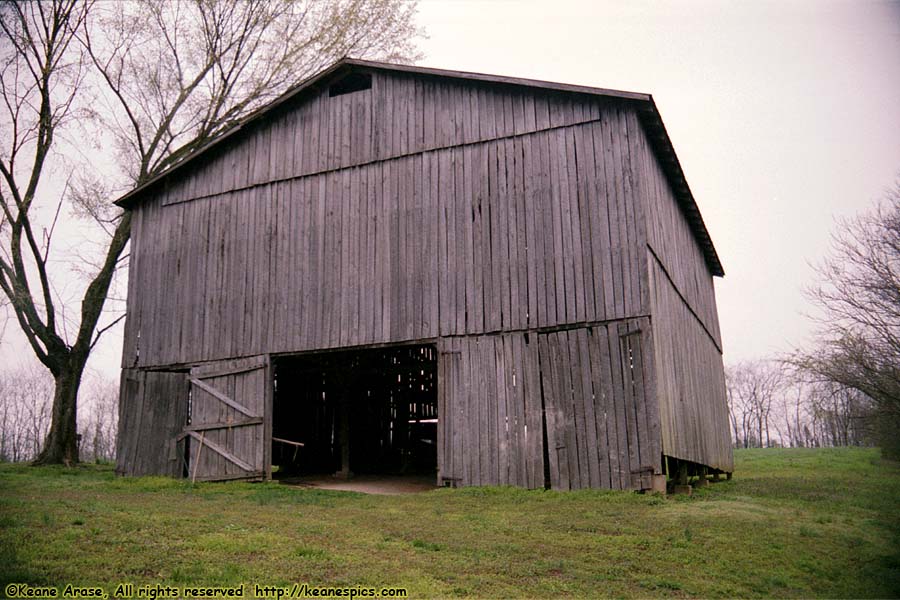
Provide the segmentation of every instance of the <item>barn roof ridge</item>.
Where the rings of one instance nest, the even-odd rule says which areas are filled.
[[[124,208],[131,208],[144,192],[231,137],[251,126],[274,110],[331,77],[356,68],[407,73],[423,76],[439,77],[546,90],[617,98],[636,103],[639,117],[647,136],[677,199],[703,252],[707,264],[713,275],[724,276],[724,270],[684,174],[656,104],[651,94],[625,91],[541,80],[384,62],[345,57],[328,67],[310,76],[265,105],[258,108],[166,170],[121,196],[114,203]]]

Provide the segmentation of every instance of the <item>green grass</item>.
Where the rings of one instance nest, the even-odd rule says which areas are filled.
[[[108,466],[84,466],[74,469],[0,465],[0,583],[25,582],[36,585],[102,585],[111,590],[116,583],[187,585],[292,584],[408,587],[411,597],[449,596],[808,597],[898,597],[900,589],[900,466],[880,460],[877,449],[772,450],[737,451],[735,479],[699,490],[690,498],[593,491],[563,493],[502,488],[475,488],[390,497],[290,488],[274,483],[196,484],[160,478],[117,479]]]

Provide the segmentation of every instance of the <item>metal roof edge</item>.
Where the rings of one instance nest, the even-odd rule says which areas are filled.
[[[724,277],[724,270],[695,199],[688,184],[683,170],[654,99],[650,97],[648,107],[637,110],[649,140],[671,187],[672,191],[696,238],[706,259],[707,264],[714,276]]]
[[[542,80],[491,74],[426,67],[348,58],[342,61],[347,64],[368,68],[440,77],[446,77],[525,87],[621,98],[630,100],[647,101],[651,99],[651,94],[564,83]]]

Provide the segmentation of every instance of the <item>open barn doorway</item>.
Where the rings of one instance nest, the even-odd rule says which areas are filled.
[[[405,476],[436,479],[437,459],[437,351],[433,345],[411,345],[376,348],[334,351],[278,357],[274,361],[275,384],[272,431],[272,460],[274,476],[279,479],[318,476],[338,477],[342,479],[377,476]]]

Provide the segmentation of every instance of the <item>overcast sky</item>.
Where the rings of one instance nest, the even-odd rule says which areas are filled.
[[[837,217],[856,214],[884,194],[900,174],[900,3],[876,2],[534,2],[505,0],[426,0],[420,4],[420,21],[431,37],[422,44],[426,66],[502,74],[652,93],[727,274],[716,285],[726,363],[783,352],[806,341],[811,328],[803,313],[810,311],[800,289],[814,280],[810,266],[825,253]]]
[[[526,77],[648,93],[653,94],[727,274],[716,283],[726,363],[770,355],[803,344],[811,329],[803,313],[809,310],[800,290],[814,278],[810,266],[824,254],[837,217],[854,215],[881,196],[900,174],[900,3],[830,2],[601,3],[525,2],[510,0],[426,0],[420,3],[419,19],[430,38],[421,42],[426,66]],[[121,351],[121,326],[102,343],[91,363],[94,369],[116,378]],[[14,361],[30,355],[11,320],[0,353],[4,361]]]

